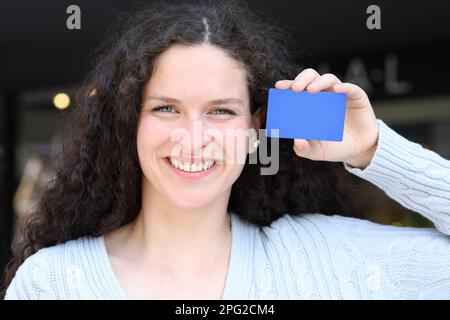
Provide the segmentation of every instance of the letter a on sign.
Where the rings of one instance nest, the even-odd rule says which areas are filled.
[[[75,5],[71,5],[67,7],[66,13],[71,15],[67,18],[66,23],[66,25],[69,30],[80,29],[81,29],[81,11],[79,6]]]
[[[369,30],[377,29],[381,29],[381,11],[379,6],[375,5],[371,5],[367,7],[366,13],[371,15],[367,18],[366,25]]]

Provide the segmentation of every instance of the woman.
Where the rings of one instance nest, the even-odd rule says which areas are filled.
[[[319,75],[313,68],[299,72],[294,60],[297,49],[282,29],[264,21],[239,2],[210,2],[167,4],[155,3],[130,20],[122,34],[103,55],[79,92],[54,181],[44,194],[38,208],[27,223],[23,241],[18,244],[5,281],[6,299],[267,299],[330,298],[334,299],[419,298],[450,298],[450,162],[399,135],[376,117],[366,93],[355,85],[342,82],[332,74]],[[261,166],[233,161],[234,156],[246,156],[256,151],[255,135],[245,137],[244,149],[234,152],[236,145],[223,137],[241,138],[240,131],[263,129],[268,89],[274,85],[279,89],[310,92],[329,91],[347,94],[346,118],[343,142],[333,142],[280,139],[280,168],[276,175],[264,176],[259,173]],[[430,219],[438,229],[401,228],[381,225],[335,214],[352,214],[352,198],[345,192],[332,163],[341,163],[345,170],[375,184],[398,202]],[[176,137],[172,134],[181,128],[190,139]]]

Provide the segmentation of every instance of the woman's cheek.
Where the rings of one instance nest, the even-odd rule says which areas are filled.
[[[138,140],[141,144],[147,148],[156,148],[164,143],[168,139],[170,139],[170,133],[171,131],[169,127],[156,119],[152,119],[151,117],[147,116],[142,119],[139,126],[138,133]]]
[[[141,120],[138,128],[137,137],[137,148],[139,160],[142,169],[145,171],[149,170],[152,163],[158,160],[157,157],[163,157],[162,151],[162,147],[164,144],[166,139],[170,138],[170,134],[168,135],[164,132],[164,127],[160,125],[155,121],[151,121],[149,118],[145,118]]]
[[[225,136],[225,150],[227,162],[230,164],[244,165],[245,164],[248,152],[248,130],[241,128],[235,128],[235,129],[228,131]]]

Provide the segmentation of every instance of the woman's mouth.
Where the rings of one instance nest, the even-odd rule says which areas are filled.
[[[179,161],[166,156],[165,161],[172,170],[177,174],[182,177],[186,178],[195,179],[207,176],[220,166],[217,162],[212,160],[200,162],[193,162],[195,163]]]

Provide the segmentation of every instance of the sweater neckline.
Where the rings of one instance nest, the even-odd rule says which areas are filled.
[[[230,211],[231,217],[231,249],[225,284],[222,297],[223,300],[236,299],[246,299],[250,288],[251,278],[251,264],[253,239],[250,226],[247,222],[243,221],[236,213]],[[101,261],[104,273],[106,270],[106,277],[109,287],[112,286],[115,292],[113,294],[119,299],[124,300],[128,300],[127,295],[123,289],[113,269],[107,252],[103,234],[97,239],[101,254]]]

